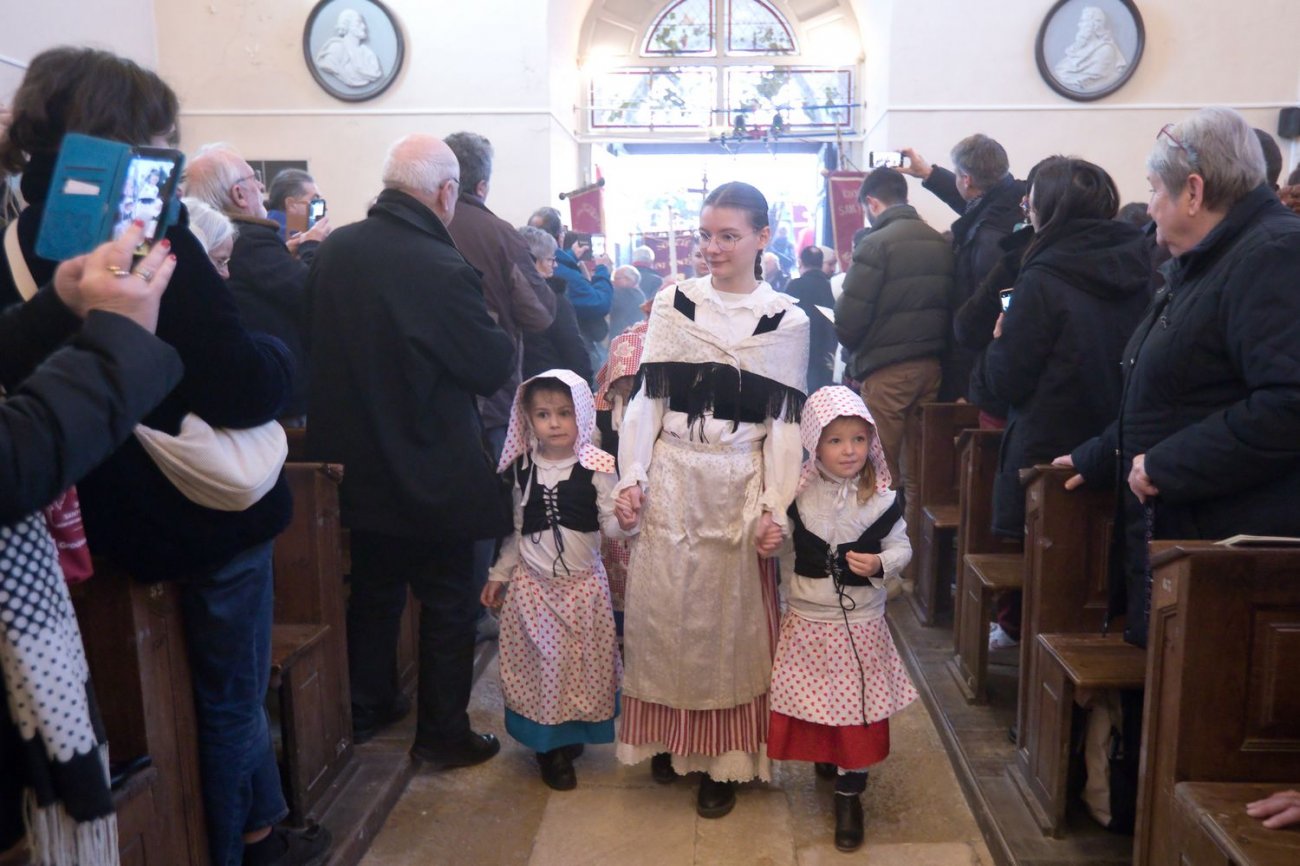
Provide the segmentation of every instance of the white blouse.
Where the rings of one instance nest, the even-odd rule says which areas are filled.
[[[619,453],[620,478],[615,493],[638,483],[645,489],[648,482],[647,472],[656,440],[661,436],[726,445],[742,449],[750,443],[763,442],[764,491],[760,499],[761,510],[770,512],[777,523],[788,532],[788,519],[785,512],[797,486],[802,454],[798,424],[768,418],[762,424],[715,419],[710,411],[705,413],[702,423],[688,424],[686,413],[669,410],[667,398],[649,398],[641,389],[629,404],[622,420]],[[751,336],[770,305],[770,296],[776,292],[764,282],[747,295],[719,292],[710,285],[704,296],[705,302],[697,304],[694,319],[697,324],[722,337],[727,345],[733,345]]]
[[[857,502],[857,479],[843,480],[819,470],[796,499],[800,518],[808,530],[834,547],[857,540],[895,501],[895,493],[875,493],[864,505]],[[798,575],[793,569],[793,543],[788,539],[782,546],[782,575],[790,575],[786,592],[789,609],[807,620],[843,622],[845,616],[831,578],[809,578]],[[896,577],[911,559],[912,551],[907,537],[905,520],[900,517],[882,542],[881,560],[883,576],[871,579],[883,586],[883,578]],[[874,586],[843,587],[849,622],[872,620],[884,615],[887,592]]]
[[[489,580],[505,582],[511,579],[515,567],[519,562],[547,578],[555,570],[564,573],[564,564],[572,572],[591,570],[599,560],[602,533],[611,539],[628,537],[619,527],[614,512],[614,490],[616,477],[610,473],[594,472],[592,480],[595,487],[601,532],[582,532],[561,526],[559,531],[563,544],[563,566],[559,561],[560,552],[557,547],[554,532],[549,528],[538,534],[522,535],[523,503],[527,501],[531,488],[521,491],[517,483],[513,488],[514,517],[515,531],[503,544],[499,557],[489,572]],[[536,464],[535,481],[550,489],[560,482],[568,479],[578,461],[576,455],[559,460],[550,460],[533,454],[531,458]]]

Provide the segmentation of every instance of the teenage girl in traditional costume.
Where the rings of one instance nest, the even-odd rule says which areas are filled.
[[[626,667],[617,754],[625,764],[651,759],[657,781],[670,782],[680,773],[703,771],[696,806],[701,817],[720,818],[735,806],[734,782],[768,777],[768,692],[778,620],[774,560],[763,560],[779,547],[798,479],[801,456],[798,421],[805,396],[809,324],[792,297],[777,292],[759,278],[759,258],[770,237],[767,202],[759,191],[745,183],[728,183],[711,192],[701,213],[699,239],[712,275],[684,281],[654,298],[637,389],[620,428],[618,516],[623,527],[641,526],[629,563],[625,616]]]
[[[505,543],[480,600],[501,613],[499,653],[507,732],[536,752],[542,778],[554,790],[569,790],[577,784],[572,760],[581,754],[583,744],[613,742],[617,691],[621,670],[608,585],[600,556],[601,530],[618,538],[623,535],[613,514],[614,457],[591,444],[596,415],[587,382],[570,371],[555,369],[522,383],[517,393],[498,471],[509,472],[514,492],[515,533]]]
[[[816,762],[819,776],[836,778],[834,802],[836,848],[853,851],[863,842],[863,817],[860,798],[867,782],[867,768],[883,760],[889,752],[888,718],[916,699],[916,692],[903,667],[885,621],[886,579],[894,580],[912,557],[905,522],[891,485],[888,467],[868,409],[856,393],[840,385],[815,391],[804,407],[801,428],[803,445],[812,456],[805,465],[796,501],[790,508],[793,568],[787,568],[787,606],[772,676],[770,758]]]

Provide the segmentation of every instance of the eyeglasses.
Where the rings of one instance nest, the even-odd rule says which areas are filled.
[[[1157,135],[1157,141],[1163,138],[1167,139],[1176,147],[1184,151],[1194,167],[1198,164],[1198,157],[1194,149],[1183,143],[1172,131],[1175,126],[1173,123],[1168,123],[1161,128]]]
[[[722,252],[730,252],[734,250],[739,242],[750,235],[742,235],[731,232],[722,232],[716,236],[704,230],[696,230],[692,235],[702,251],[712,243]]]
[[[263,175],[261,171],[254,169],[250,175],[239,178],[236,182],[235,185],[241,184],[249,180],[256,180],[259,187],[264,187]]]

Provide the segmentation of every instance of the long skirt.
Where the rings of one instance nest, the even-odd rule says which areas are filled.
[[[621,668],[608,587],[603,569],[598,563],[594,570],[544,576],[523,565],[516,567],[502,612],[499,643],[501,678],[506,707],[507,730],[523,744],[541,752],[569,744],[612,742]]]
[[[718,780],[770,779],[766,748],[769,713],[767,694],[778,622],[775,560],[760,560],[753,545],[762,488],[761,444],[737,448],[662,438],[655,444],[642,529],[633,545],[628,572],[625,619],[625,654],[627,662],[617,754],[624,763],[637,763],[659,752],[671,752],[677,772],[705,771]]]

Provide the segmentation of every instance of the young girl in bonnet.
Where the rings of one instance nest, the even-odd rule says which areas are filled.
[[[789,511],[793,531],[783,553],[793,553],[793,569],[788,562],[782,572],[790,575],[787,602],[772,674],[769,758],[817,762],[818,775],[836,777],[834,808],[836,820],[835,845],[850,852],[863,842],[863,816],[859,797],[865,788],[868,767],[883,760],[889,752],[888,717],[916,699],[917,694],[906,674],[885,622],[886,578],[894,579],[912,557],[901,509],[890,486],[889,470],[870,415],[860,396],[844,386],[830,386],[818,390],[806,401],[800,426],[801,440],[811,456],[805,465],[797,496]]]

